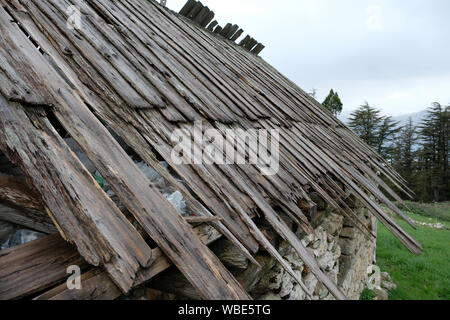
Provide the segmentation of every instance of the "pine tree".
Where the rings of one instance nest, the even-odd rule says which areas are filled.
[[[325,108],[331,112],[336,116],[338,115],[342,112],[343,106],[343,105],[337,92],[336,91],[335,93],[333,89],[331,89],[329,94],[326,98],[322,104]]]
[[[400,131],[395,143],[393,143],[393,165],[397,172],[407,181],[410,188],[414,190],[416,185],[416,153],[415,148],[418,138],[417,127],[413,125],[412,118],[409,118],[408,122]]]
[[[365,104],[361,106],[350,115],[349,122],[349,127],[363,140],[370,146],[375,149],[379,146],[378,130],[381,125],[383,118],[380,114],[380,110],[373,108],[366,102]]]
[[[449,163],[450,117],[450,106],[445,107],[438,103],[434,103],[420,127],[421,148],[419,155],[421,175],[420,184],[420,191],[425,201],[444,201],[450,199],[450,186]]]
[[[378,140],[376,149],[378,153],[388,160],[392,161],[393,153],[394,152],[392,143],[396,136],[402,129],[402,127],[399,127],[399,122],[394,121],[391,116],[384,116],[380,119],[380,123],[377,132],[377,136]]]

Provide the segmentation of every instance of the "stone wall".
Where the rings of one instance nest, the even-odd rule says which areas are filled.
[[[306,235],[302,233],[296,233],[302,242],[315,257],[321,267],[339,286],[347,297],[355,300],[359,298],[368,281],[367,269],[370,265],[375,264],[376,239],[367,239],[348,219],[334,213],[324,211],[318,213],[313,219],[315,227],[315,235]],[[253,298],[263,300],[305,300],[305,293],[291,277],[267,252],[261,251],[255,257],[262,267],[261,271],[249,262],[228,240],[222,239],[215,243],[211,248],[220,259],[232,272]],[[277,237],[271,227],[260,221],[259,226],[284,258],[289,261],[294,271],[301,276],[305,284],[314,294],[314,299],[321,300],[330,300],[334,298],[322,284],[318,283],[317,279],[303,263],[294,250],[289,244]],[[171,293],[176,294],[178,298],[196,299],[200,298],[184,277],[174,270],[156,278],[150,283],[149,287]],[[359,213],[360,219],[376,234],[377,223],[375,218],[370,217],[366,209],[353,209]]]
[[[297,234],[302,242],[315,257],[321,267],[339,286],[347,297],[355,300],[359,298],[368,281],[367,268],[375,263],[376,253],[376,240],[366,238],[348,219],[333,213],[324,214],[323,220],[315,230],[315,235],[307,235]],[[287,272],[272,259],[264,255],[259,255],[258,260],[265,263],[265,268],[259,272],[253,267],[239,275],[238,279],[245,284],[252,296],[256,299],[265,299],[274,300],[278,299],[293,300],[305,300],[305,294],[299,285],[295,283]],[[335,299],[323,285],[319,283],[315,277],[302,262],[292,247],[283,240],[278,247],[281,254],[290,263],[292,267],[302,278],[308,289],[315,293],[313,299],[322,300]],[[370,229],[376,233],[377,222],[375,218],[371,218],[365,209],[359,209],[360,217]]]

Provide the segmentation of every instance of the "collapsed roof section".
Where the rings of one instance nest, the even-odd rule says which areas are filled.
[[[205,299],[248,299],[248,295],[220,262],[200,240],[192,228],[140,171],[110,132],[109,127],[148,164],[183,194],[190,209],[200,216],[219,216],[221,221],[215,223],[216,228],[242,250],[249,259],[261,246],[271,253],[302,286],[301,280],[277,252],[251,219],[254,214],[262,214],[280,235],[292,245],[309,268],[337,299],[345,298],[338,288],[323,272],[295,235],[280,218],[275,207],[288,215],[306,232],[312,231],[307,217],[317,209],[311,193],[326,201],[337,211],[353,220],[356,226],[364,228],[346,201],[350,196],[360,201],[412,252],[419,254],[423,248],[382,211],[378,203],[383,202],[413,225],[389,199],[401,200],[379,175],[384,176],[403,192],[408,193],[403,181],[385,161],[321,106],[262,59],[233,43],[220,38],[152,1],[132,0],[100,1],[82,0],[0,0],[0,149],[10,160],[19,165],[63,237],[76,245],[79,252],[91,265],[103,265],[116,285],[124,292],[128,292],[135,281],[138,271],[155,263],[150,248],[142,236],[98,185],[55,128],[54,117],[76,142],[106,180],[145,232],[180,270]],[[264,176],[255,165],[177,165],[170,156],[173,148],[172,132],[195,121],[202,121],[205,128],[213,128],[224,134],[227,129],[280,129],[280,171],[274,176]],[[76,8],[81,14],[81,26],[72,28],[68,24],[74,11],[69,8]],[[158,160],[163,159],[185,184],[174,177]],[[201,150],[205,147],[200,143],[194,147]]]

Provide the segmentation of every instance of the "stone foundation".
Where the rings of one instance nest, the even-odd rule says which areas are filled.
[[[376,239],[369,239],[346,218],[333,213],[324,211],[317,214],[313,219],[315,227],[315,234],[306,235],[298,231],[297,235],[310,252],[314,255],[323,271],[335,281],[349,299],[358,300],[368,281],[367,268],[375,263]],[[305,294],[301,288],[283,268],[267,252],[261,251],[255,257],[262,267],[260,271],[246,259],[228,240],[221,239],[210,248],[232,272],[254,299],[265,300],[305,300]],[[286,242],[281,240],[275,233],[270,226],[260,223],[260,227],[280,253],[291,265],[294,271],[300,275],[308,289],[315,294],[313,298],[317,300],[330,300],[335,299],[323,285],[319,283],[315,277],[300,259],[294,249]],[[157,277],[149,283],[148,287],[175,294],[181,299],[200,299],[196,292],[178,271],[174,270]],[[369,215],[366,209],[355,209],[368,228],[376,234],[377,221]]]

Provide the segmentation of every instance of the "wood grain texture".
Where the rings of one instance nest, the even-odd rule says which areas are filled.
[[[18,299],[33,294],[58,283],[64,280],[68,277],[67,268],[73,265],[79,266],[81,270],[85,270],[89,266],[78,253],[76,249],[63,240],[59,235],[52,235],[25,244],[0,251],[0,300]]]
[[[2,83],[17,83],[24,88],[30,88],[35,97],[16,99],[7,92],[1,92],[7,101],[6,109],[21,108],[11,102],[18,101],[24,105],[55,104],[54,113],[65,128],[75,139],[139,222],[163,251],[205,297],[230,296],[229,292],[218,290],[212,292],[206,287],[212,282],[233,280],[225,271],[222,277],[216,275],[217,268],[203,269],[205,261],[215,265],[216,260],[195,238],[190,227],[149,184],[90,111],[113,129],[145,161],[183,193],[189,205],[205,217],[217,216],[223,219],[214,225],[249,257],[261,246],[269,251],[295,279],[295,274],[258,229],[250,217],[255,213],[263,213],[280,235],[291,243],[337,298],[342,297],[279,220],[275,205],[305,231],[312,232],[306,214],[313,215],[317,205],[308,194],[313,193],[329,204],[332,209],[348,218],[368,236],[372,236],[346,202],[348,197],[353,197],[365,205],[411,252],[419,254],[423,248],[381,210],[379,202],[384,203],[396,213],[401,214],[390,199],[402,200],[381,178],[387,178],[398,191],[409,195],[410,191],[401,177],[376,153],[318,103],[262,59],[244,49],[262,50],[249,35],[239,45],[221,38],[196,24],[149,1],[130,0],[104,1],[57,0],[53,1],[16,0],[24,8],[18,11],[11,6],[11,14],[43,49],[43,59],[22,35],[22,39],[6,14],[2,23],[5,43],[15,49],[1,51],[0,56],[8,62],[0,72]],[[263,176],[255,165],[225,167],[218,165],[176,165],[171,158],[172,147],[171,133],[199,119],[223,134],[226,130],[275,129],[280,131],[280,170],[275,176]],[[82,8],[84,28],[73,32],[66,28],[68,5],[78,5]],[[207,10],[196,1],[190,1],[182,10],[183,15],[204,21]],[[25,108],[22,115],[41,130],[46,122]],[[158,164],[161,158],[185,181],[186,187],[170,177],[169,171]],[[216,27],[217,32],[232,37],[233,25],[224,28]],[[10,158],[24,162],[22,154],[8,152]],[[19,42],[25,58],[17,54],[14,42]],[[200,254],[187,257],[185,252],[198,250]],[[17,62],[28,67],[16,71]],[[38,141],[34,141],[38,150],[45,147]],[[174,244],[189,242],[188,246],[179,247]],[[205,147],[199,143],[196,147],[201,152]],[[240,139],[238,143],[243,147],[246,143]],[[384,177],[377,177],[378,170]]]

